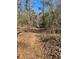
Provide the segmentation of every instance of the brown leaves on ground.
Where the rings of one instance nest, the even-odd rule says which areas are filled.
[[[34,31],[30,32],[32,31],[28,32],[30,31],[27,32],[25,27],[24,29],[22,28],[23,29],[18,28],[18,32],[19,32],[21,33],[18,33],[17,42],[17,51],[18,55],[17,53],[18,59],[61,59],[60,55],[61,51],[61,47],[60,49],[61,45],[61,43],[60,38],[61,40],[60,35],[61,34],[55,34],[57,35],[51,34],[48,32],[44,31],[37,33],[39,32],[32,32]]]

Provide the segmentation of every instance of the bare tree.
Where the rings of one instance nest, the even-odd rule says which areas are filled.
[[[17,0],[17,5],[18,7],[17,12],[18,10],[18,15],[22,14],[21,13],[21,0]]]
[[[27,25],[29,30],[30,26],[30,0],[26,0],[26,14],[28,17],[28,25]]]

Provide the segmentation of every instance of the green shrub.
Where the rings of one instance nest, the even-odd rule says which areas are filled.
[[[28,18],[27,20],[28,16],[27,18],[26,14],[23,13],[17,17],[17,21],[18,25],[22,26],[28,24]]]

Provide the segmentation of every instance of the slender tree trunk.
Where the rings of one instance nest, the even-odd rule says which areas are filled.
[[[29,30],[30,27],[30,20],[31,22],[30,17],[30,0],[26,0],[26,14],[28,17],[28,26],[27,24]]]
[[[19,17],[21,13],[21,0],[17,0],[18,10],[17,9],[18,12]]]

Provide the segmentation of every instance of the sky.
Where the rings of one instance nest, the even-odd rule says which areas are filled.
[[[37,15],[38,14],[41,12],[43,12],[37,8],[41,7],[39,6],[43,6],[42,5],[40,1],[41,0],[30,0],[30,4],[32,4],[34,1],[34,7],[33,5],[31,9],[35,11]],[[25,3],[26,5],[25,1],[27,0],[21,0],[22,8],[23,12],[25,9]],[[61,1],[59,0],[54,0],[54,3]],[[46,11],[48,8],[45,8]]]
[[[42,11],[37,8],[43,5],[40,3],[40,0],[30,0],[31,2],[30,3],[34,2],[34,6],[32,7],[32,11],[33,10],[38,14]],[[22,8],[23,12],[25,9],[25,3],[26,5],[25,1],[27,0],[21,0]]]
[[[33,10],[38,14],[42,11],[38,9],[38,8],[43,5],[41,4],[40,0],[31,0],[31,2],[34,2],[34,6],[32,7],[32,11]]]

